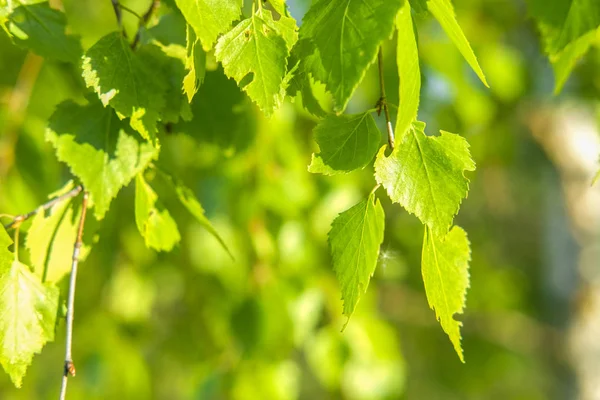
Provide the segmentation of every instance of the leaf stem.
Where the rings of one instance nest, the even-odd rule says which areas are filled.
[[[76,372],[74,364],[72,360],[72,339],[73,331],[74,309],[74,304],[76,283],[77,271],[85,221],[89,195],[88,192],[84,192],[82,203],[82,212],[79,223],[78,232],[73,252],[67,304],[66,327],[65,354],[65,358],[60,396],[60,400],[64,400],[66,396],[67,383],[69,375],[75,376]]]
[[[145,27],[155,11],[160,5],[160,0],[152,0],[150,5],[148,9],[140,18],[138,29],[136,33],[135,37],[131,45],[132,48],[136,48],[140,40],[141,36],[141,31],[143,27]]]
[[[76,196],[82,191],[83,187],[79,185],[67,193],[60,196],[54,198],[32,211],[28,213],[20,215],[14,217],[12,221],[4,225],[4,228],[8,230],[14,227],[17,227],[23,222],[37,214],[41,208],[44,212],[49,209],[55,205],[63,201],[67,200]]]
[[[19,257],[18,258],[19,248],[19,236],[20,228],[21,227],[17,226],[14,233],[14,240],[13,238],[14,244],[14,249],[15,261],[18,261]]]
[[[118,26],[119,26],[119,29],[123,30],[122,21],[122,17],[121,6],[118,0],[111,0],[115,14]]]
[[[392,151],[394,148],[394,134],[391,122],[388,106],[386,99],[385,88],[384,76],[383,65],[383,53],[381,45],[378,52],[378,64],[380,87],[380,98],[377,104],[378,111],[378,115],[380,115],[382,109],[383,109],[386,121],[387,130],[388,136],[388,143]]]
[[[381,185],[378,183],[371,191],[369,195],[370,196],[374,194]]]
[[[122,4],[118,3],[118,5],[121,9],[126,11],[138,18],[140,20],[142,20],[142,16],[141,16],[134,10]]]

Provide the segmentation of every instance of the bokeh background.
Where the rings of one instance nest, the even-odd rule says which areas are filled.
[[[209,72],[192,108],[202,117],[191,126],[175,125],[162,141],[161,161],[196,192],[211,219],[234,253],[235,261],[182,209],[171,209],[182,233],[182,243],[169,255],[148,250],[135,227],[132,184],[121,192],[104,221],[96,226],[98,240],[79,272],[76,305],[74,355],[78,376],[69,380],[69,399],[537,399],[600,399],[600,185],[589,185],[600,164],[600,54],[597,45],[583,58],[560,94],[553,97],[554,77],[524,0],[454,0],[458,18],[479,59],[491,87],[484,88],[432,18],[416,15],[424,83],[419,118],[427,123],[430,134],[442,129],[466,136],[478,169],[470,175],[472,188],[455,221],[467,230],[472,246],[471,281],[462,328],[466,363],[462,365],[427,304],[420,273],[420,259],[423,231],[420,222],[381,195],[386,212],[386,231],[379,264],[370,286],[344,332],[339,288],[328,255],[327,234],[332,218],[366,196],[374,185],[371,167],[343,176],[325,177],[308,174],[315,120],[297,104],[288,102],[268,121],[209,58]],[[46,61],[15,46],[0,31],[0,213],[19,214],[33,209],[71,178],[67,168],[57,161],[50,145],[44,141],[45,126],[56,105],[67,98],[81,99],[86,92],[75,66]],[[5,373],[0,373],[0,399],[44,399],[57,397],[63,361],[64,325],[60,323],[55,340],[36,356],[20,390],[14,387]],[[110,1],[62,0],[72,33],[80,34],[84,49],[117,27]],[[358,89],[346,112],[358,112],[373,107],[379,97],[377,70],[373,66]],[[384,42],[385,76],[389,102],[398,104],[395,41]],[[287,0],[293,17],[300,21],[311,0]],[[148,6],[148,0],[121,1],[141,14]],[[138,20],[124,12],[126,29],[134,33]],[[329,101],[317,85],[323,105]],[[162,32],[180,39],[182,32]]]

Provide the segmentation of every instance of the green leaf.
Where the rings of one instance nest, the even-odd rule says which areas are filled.
[[[313,115],[320,117],[325,117],[326,113],[323,109],[314,95],[311,85],[310,71],[314,68],[322,70],[322,66],[319,66],[320,60],[316,54],[316,50],[308,39],[300,39],[293,48],[290,55],[289,62],[291,66],[287,79],[289,83],[287,90],[288,96],[294,97],[300,92],[304,108]]]
[[[385,156],[383,147],[379,152],[375,164],[375,175],[377,182],[383,185],[392,201],[399,203],[408,211],[416,216],[439,236],[445,235],[452,224],[454,216],[458,212],[462,199],[467,196],[469,180],[464,176],[464,171],[474,171],[476,165],[471,158],[467,141],[459,135],[441,131],[441,136],[436,137],[426,136],[424,132],[425,124],[417,121],[412,126],[399,146],[397,146],[389,157]]]
[[[398,32],[397,43],[397,64],[400,81],[399,90],[399,96],[400,102],[397,115],[395,145],[399,145],[403,139],[404,135],[410,128],[412,122],[416,120],[418,111],[420,95],[421,79],[418,50],[411,14],[410,2],[406,1],[398,13],[396,19],[396,27]]]
[[[395,17],[402,4],[402,0],[376,0],[364,1],[342,0],[320,0],[309,9],[304,18],[299,37],[309,39],[316,47],[320,63],[312,64],[311,74],[316,79],[324,83],[328,91],[332,94],[335,101],[337,111],[343,111],[356,88],[362,79],[367,69],[374,61],[381,41],[389,37],[392,32]]]
[[[42,209],[35,215],[27,234],[26,245],[30,253],[35,274],[40,277],[42,282],[55,283],[59,281],[70,272],[74,247],[77,238],[78,226],[82,211],[81,207],[75,208],[73,202],[59,202],[48,211],[48,216]],[[81,249],[79,260],[83,261],[89,250],[89,246]]]
[[[470,260],[470,245],[465,231],[458,226],[454,226],[450,232],[444,237],[438,237],[426,226],[425,231],[422,255],[422,272],[425,289],[429,305],[435,311],[437,319],[450,339],[461,361],[464,362],[464,358],[461,343],[460,327],[462,323],[453,318],[454,314],[461,314],[466,304],[466,293],[469,283],[468,265]]]
[[[9,22],[8,28],[16,44],[29,49],[43,57],[68,62],[76,62],[80,57],[82,53],[82,49],[78,38],[65,33],[66,23],[65,15],[61,12],[51,8],[47,2],[28,5],[22,5],[14,9],[8,18]]]
[[[178,199],[182,204],[192,215],[222,246],[228,253],[232,259],[234,258],[228,247],[222,238],[206,217],[204,209],[194,194],[192,190],[188,188],[172,176],[164,172],[159,170],[164,178],[171,186],[175,192]]]
[[[370,163],[377,152],[381,139],[381,135],[370,112],[360,114],[344,115],[329,115],[316,126],[313,132],[321,152],[313,156],[309,171],[315,173],[322,173],[328,175],[352,171],[359,168],[363,168]]]
[[[183,90],[187,97],[189,103],[191,103],[194,96],[197,92],[199,87],[203,83],[206,72],[206,53],[199,45],[201,44],[190,25],[186,25],[186,55],[185,67],[188,72],[183,80]]]
[[[241,0],[176,0],[177,5],[183,14],[189,25],[193,27],[197,36],[201,42],[204,50],[209,51],[219,35],[229,30],[233,22],[238,19],[241,14]]]
[[[68,164],[73,174],[80,179],[93,200],[96,219],[102,219],[109,208],[111,202],[121,188],[125,186],[158,155],[158,151],[150,142],[142,142],[137,135],[118,120],[110,108],[103,108],[98,101],[84,106],[67,101],[60,104],[50,119],[45,138],[55,146],[58,159]]]
[[[598,182],[599,179],[600,181],[600,169],[596,174],[592,181],[591,185],[593,186],[594,185]]]
[[[138,229],[144,238],[147,246],[159,251],[169,251],[179,242],[181,238],[175,222],[169,213],[164,207],[153,190],[145,181],[141,172],[136,177],[135,218]]]
[[[554,55],[560,52],[571,43],[592,31],[596,30],[600,25],[600,3],[596,0],[529,0],[530,12],[537,21],[544,40],[546,52],[550,55]]]
[[[329,243],[333,260],[333,267],[341,288],[343,302],[343,312],[347,317],[351,316],[361,295],[366,292],[370,279],[376,268],[380,246],[383,240],[385,218],[384,211],[379,201],[375,197],[373,192],[368,198],[342,213],[333,221],[329,236]]]
[[[282,18],[278,21],[274,21],[270,11],[259,9],[249,18],[242,21],[231,31],[219,39],[216,47],[215,56],[222,64],[226,75],[234,79],[256,104],[268,115],[281,105],[285,94],[284,81],[289,51],[293,45],[293,39],[290,35],[288,25],[284,23]]]
[[[91,87],[98,95],[104,106],[111,105],[115,110],[120,118],[129,117],[131,127],[140,133],[146,139],[153,138],[157,131],[157,124],[161,111],[165,105],[165,96],[166,87],[161,79],[156,79],[155,73],[133,53],[129,44],[120,32],[113,32],[103,37],[84,54],[82,67],[84,79],[87,87]]]
[[[586,34],[571,42],[559,53],[550,55],[549,57],[554,71],[555,79],[555,85],[554,94],[558,94],[562,89],[578,60],[585,55],[585,54],[593,44],[600,43],[600,28],[598,30],[589,32]]]
[[[471,47],[461,28],[457,22],[453,6],[450,0],[427,0],[427,8],[434,16],[438,21],[448,36],[457,47],[460,52],[487,88],[489,86],[483,72]]]
[[[59,292],[58,288],[41,284],[38,277],[31,272],[27,266],[12,258],[10,252],[3,247],[0,251],[0,363],[11,378],[16,387],[20,387],[27,368],[31,363],[34,354],[39,353],[45,344],[54,339],[55,320],[57,315]],[[6,242],[4,237],[2,243]]]

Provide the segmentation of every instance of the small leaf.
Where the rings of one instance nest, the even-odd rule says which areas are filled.
[[[438,21],[448,36],[457,47],[460,52],[487,88],[489,86],[483,72],[471,47],[461,28],[457,22],[453,6],[450,0],[427,0],[427,8],[434,16]]]
[[[320,117],[325,117],[326,113],[323,109],[314,95],[311,85],[310,71],[314,68],[322,71],[322,65],[319,64],[320,60],[316,54],[316,49],[312,45],[308,39],[301,39],[296,43],[291,52],[289,60],[289,64],[292,66],[286,79],[288,81],[287,94],[291,97],[295,97],[299,92],[302,96],[302,102],[307,111],[313,115]],[[321,65],[316,66],[312,64]]]
[[[320,63],[311,64],[312,68],[311,73],[314,78],[324,83],[328,91],[333,95],[337,111],[343,111],[356,88],[364,76],[367,69],[374,61],[381,41],[389,37],[392,32],[395,17],[402,4],[402,0],[376,0],[364,1],[342,0],[320,0],[311,7],[304,17],[300,32],[300,37],[307,39],[316,47]]]
[[[169,251],[179,242],[181,238],[175,222],[169,213],[164,207],[153,190],[145,181],[141,172],[136,177],[135,216],[136,224],[140,232],[145,239],[146,246],[159,251]]]
[[[366,292],[370,279],[376,268],[380,246],[383,240],[385,217],[382,206],[372,192],[368,199],[361,202],[339,215],[333,222],[329,235],[329,243],[333,260],[333,267],[341,287],[342,297],[344,301],[343,312],[347,317],[351,316],[362,294]]]
[[[0,363],[11,378],[16,387],[20,387],[27,368],[31,363],[34,354],[39,353],[47,342],[54,340],[55,321],[57,313],[59,292],[58,288],[41,284],[38,277],[31,272],[27,266],[16,260],[11,260],[11,253],[4,248],[0,248]]]
[[[120,32],[113,32],[103,37],[84,54],[82,67],[84,79],[87,87],[91,87],[98,95],[104,106],[111,105],[121,119],[129,116],[131,127],[142,135],[146,139],[154,138],[157,131],[157,124],[161,111],[165,105],[165,96],[166,87],[161,79],[156,79],[155,74],[131,49],[129,44]]]
[[[262,110],[265,114],[269,115],[282,104],[285,92],[283,83],[290,49],[294,43],[287,43],[294,38],[289,37],[288,27],[282,20],[274,21],[270,11],[258,9],[255,14],[239,23],[234,29],[220,38],[216,46],[215,55],[218,61],[222,63],[225,73],[228,77],[233,78],[248,95]],[[242,81],[247,82],[249,79],[249,83],[242,85]]]
[[[68,164],[73,174],[79,178],[92,196],[96,219],[102,219],[109,208],[111,202],[121,188],[125,186],[158,155],[158,151],[150,142],[144,142],[118,119],[110,108],[105,108],[97,101],[83,106],[67,101],[60,104],[50,119],[45,138],[54,146],[59,160]]]
[[[229,30],[233,22],[238,19],[241,14],[241,0],[176,0],[176,3],[187,21],[194,29],[197,36],[201,42],[204,50],[209,51],[219,35]]]
[[[194,96],[197,92],[199,87],[203,83],[206,72],[206,53],[199,45],[200,43],[190,25],[186,25],[186,55],[185,67],[188,72],[183,80],[183,90],[187,97],[189,103],[191,103]]]
[[[456,225],[445,237],[441,238],[433,233],[430,228],[426,227],[425,231],[422,255],[422,272],[425,289],[430,308],[435,310],[436,318],[450,339],[461,361],[464,362],[464,358],[461,343],[460,327],[462,323],[453,318],[454,314],[461,314],[466,304],[465,296],[469,283],[468,265],[470,260],[470,245],[464,230]]]
[[[392,201],[396,202],[415,215],[439,236],[444,236],[450,227],[463,199],[467,196],[469,180],[464,176],[464,170],[473,171],[476,165],[471,158],[467,141],[458,135],[442,131],[439,137],[426,136],[424,132],[425,124],[421,122],[415,122],[399,146],[397,146],[389,157],[385,156],[383,147],[379,152],[375,164],[375,175],[377,182],[383,185]]]
[[[376,153],[381,141],[381,135],[370,112],[361,114],[345,115],[329,115],[316,126],[313,132],[320,149],[320,153],[313,155],[313,159],[309,168],[310,172],[329,175],[351,171],[359,168],[363,168],[371,162]]]
[[[578,60],[585,55],[591,46],[595,43],[600,43],[600,28],[596,31],[592,31],[571,42],[560,52],[549,56],[554,71],[555,79],[555,83],[554,94],[557,95],[562,89]]]
[[[41,56],[48,58],[66,62],[76,62],[80,57],[82,53],[82,49],[78,38],[65,33],[66,23],[65,15],[61,12],[50,7],[47,2],[36,4],[22,5],[14,9],[8,18],[10,22],[8,28],[16,44],[29,49]]]
[[[418,50],[412,21],[410,4],[407,0],[402,7],[396,17],[396,27],[398,32],[397,45],[397,64],[400,81],[399,90],[399,96],[400,102],[397,115],[395,145],[399,145],[403,139],[405,133],[409,130],[412,123],[416,120],[418,111],[420,95],[421,79]]]

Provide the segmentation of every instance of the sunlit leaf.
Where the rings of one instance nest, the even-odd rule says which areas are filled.
[[[191,102],[199,87],[203,83],[206,72],[206,52],[201,48],[200,43],[190,25],[187,25],[186,30],[186,60],[185,67],[188,72],[187,73],[183,80],[183,90],[186,95],[189,102]]]
[[[464,358],[461,343],[460,327],[462,323],[454,319],[454,315],[462,313],[466,302],[466,293],[469,283],[468,265],[470,260],[470,246],[465,231],[456,225],[445,237],[440,237],[434,234],[429,227],[425,228],[422,256],[422,272],[424,284],[429,306],[435,310],[436,316],[442,327],[449,337],[460,359],[464,362]]]
[[[47,140],[55,147],[57,158],[69,166],[73,174],[79,178],[91,196],[94,203],[95,215],[97,219],[102,219],[109,208],[111,202],[121,188],[125,186],[157,156],[158,151],[150,142],[144,142],[118,119],[110,108],[103,108],[98,101],[83,106],[67,101],[58,106],[50,120],[46,135]]]
[[[379,152],[375,164],[375,175],[377,182],[383,185],[392,201],[399,203],[408,211],[415,215],[438,235],[443,236],[451,226],[455,215],[458,211],[462,200],[467,196],[469,180],[464,176],[464,171],[473,171],[476,165],[471,158],[467,141],[458,135],[442,131],[439,137],[426,136],[424,132],[425,124],[416,121],[389,157],[385,156],[383,147]]]
[[[369,197],[341,214],[333,221],[329,235],[329,241],[333,262],[333,267],[341,287],[343,302],[343,313],[350,318],[362,294],[366,292],[371,277],[375,270],[380,247],[383,240],[385,217],[383,208],[372,192]]]

